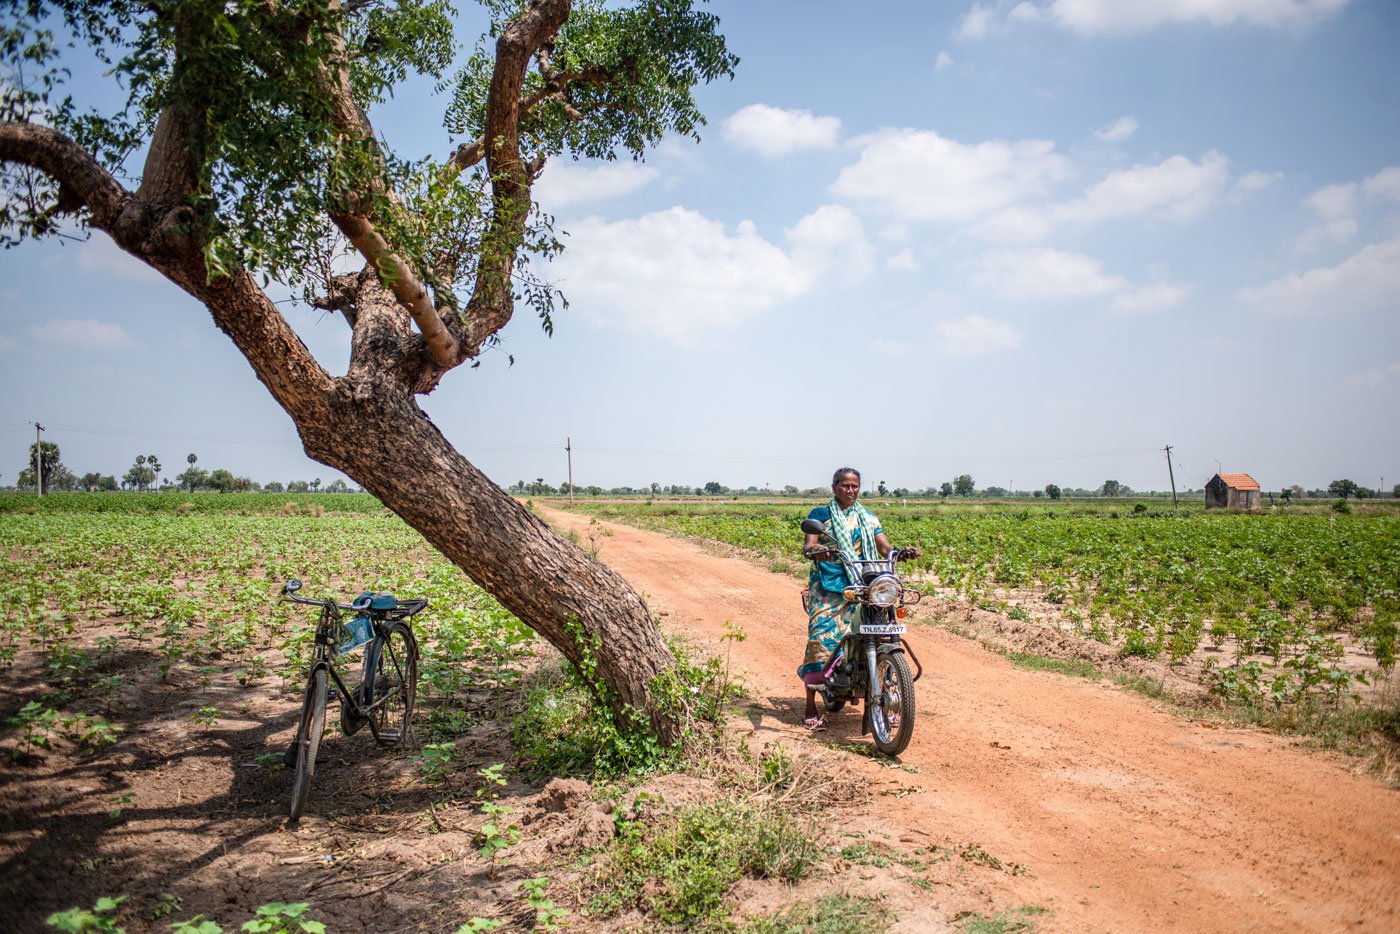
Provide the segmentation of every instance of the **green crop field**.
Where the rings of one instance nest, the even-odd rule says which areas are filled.
[[[1205,643],[1228,649],[1226,663],[1209,663],[1203,675],[1213,691],[1226,696],[1287,702],[1313,693],[1336,698],[1394,666],[1400,607],[1400,515],[1387,510],[1353,514],[1295,508],[1254,515],[1136,507],[1131,503],[1096,508],[1082,504],[979,506],[875,504],[871,504],[894,544],[920,544],[926,553],[910,570],[919,587],[1025,619],[1034,616],[1118,647],[1123,654],[1183,661]],[[799,523],[814,503],[720,504],[633,501],[577,504],[574,508],[602,517],[731,545],[795,568],[801,564]],[[1370,654],[1364,665],[1344,659],[1348,647]]]
[[[46,679],[77,700],[98,689],[117,693],[124,686],[97,678],[109,656],[130,651],[156,652],[162,676],[176,668],[186,671],[213,663],[242,665],[242,677],[252,683],[269,676],[300,684],[316,614],[275,601],[279,585],[290,576],[302,579],[307,597],[333,596],[345,602],[363,589],[391,591],[405,597],[428,597],[431,608],[413,620],[424,651],[420,671],[424,691],[445,709],[459,692],[476,685],[498,685],[516,676],[510,661],[529,652],[535,635],[371,497],[354,495],[58,494],[36,503],[34,496],[0,495],[0,670],[9,667],[22,647],[42,648]],[[91,643],[94,623],[109,632]]]

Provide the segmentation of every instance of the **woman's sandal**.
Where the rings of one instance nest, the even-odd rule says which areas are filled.
[[[803,721],[804,728],[812,732],[824,731],[826,728],[823,717],[819,716],[805,718]]]

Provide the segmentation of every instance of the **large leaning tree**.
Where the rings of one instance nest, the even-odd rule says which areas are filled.
[[[0,0],[0,235],[7,244],[94,228],[201,302],[294,422],[307,455],[353,477],[574,663],[593,658],[600,697],[668,742],[677,738],[679,716],[660,701],[654,679],[675,664],[643,601],[625,581],[552,532],[454,449],[416,404],[451,370],[476,359],[522,306],[549,328],[559,294],[531,272],[530,260],[560,250],[550,218],[532,199],[532,186],[550,157],[638,158],[667,133],[695,136],[703,120],[691,93],[698,84],[732,74],[735,64],[713,17],[687,0],[481,0],[491,33],[458,57],[452,0]],[[436,79],[453,148],[435,158],[405,158],[378,135],[369,118],[406,80]],[[342,316],[353,334],[346,371],[338,376],[318,364],[268,294],[293,294]],[[82,96],[95,84],[122,89],[120,105],[98,110]],[[72,83],[69,66],[102,79]]]

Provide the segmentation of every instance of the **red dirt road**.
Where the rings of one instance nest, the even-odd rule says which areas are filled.
[[[903,784],[902,796],[878,795],[869,819],[902,841],[934,844],[973,843],[1003,862],[1027,867],[1025,875],[1005,875],[981,896],[1000,909],[1032,904],[1053,910],[1039,921],[1041,929],[1113,931],[1400,931],[1400,794],[1375,780],[1353,774],[1350,760],[1295,747],[1271,734],[1189,721],[1105,682],[1023,670],[977,644],[916,620],[910,632],[926,671],[918,687],[918,726],[900,771],[839,751],[873,785]],[[616,524],[601,524],[609,533],[594,535],[601,559],[634,583],[668,630],[722,655],[725,621],[740,623],[749,638],[729,648],[754,705],[747,712],[756,732],[792,743],[861,742],[859,710],[833,715],[829,732],[810,736],[799,727],[803,691],[794,672],[806,634],[797,581],[677,539]],[[937,890],[908,896],[902,914],[908,931],[942,927],[961,895]],[[600,528],[587,517],[541,509],[554,524],[586,536]]]

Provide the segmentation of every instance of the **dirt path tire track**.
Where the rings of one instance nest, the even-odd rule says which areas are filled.
[[[919,719],[913,743],[900,759],[917,767],[922,793],[878,799],[878,821],[909,839],[974,841],[1000,859],[1029,867],[1028,875],[1007,878],[1001,897],[1054,910],[1041,929],[1125,931],[1400,931],[1400,794],[1373,779],[1353,774],[1346,758],[1299,748],[1272,734],[1187,721],[1111,684],[1020,669],[976,644],[929,625],[910,631],[926,672],[919,684]],[[802,693],[794,671],[805,635],[797,581],[664,535],[549,509],[539,510],[558,527],[594,538],[600,558],[638,587],[668,630],[718,652],[727,619],[742,624],[749,638],[732,646],[733,660],[757,706],[749,711],[754,728],[794,742],[861,742],[859,710],[833,715],[829,732],[811,738],[799,727]],[[898,774],[853,755],[852,767],[883,783]]]

